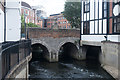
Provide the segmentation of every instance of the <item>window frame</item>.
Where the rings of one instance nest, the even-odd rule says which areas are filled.
[[[86,13],[90,12],[90,1],[87,3],[84,2],[84,13]],[[88,10],[85,9],[88,7]]]
[[[120,12],[119,15],[114,17],[113,20],[113,34],[120,34],[120,32],[117,32],[118,30],[117,31],[118,27],[120,27],[120,26],[119,26],[118,26],[120,23]],[[114,5],[112,6],[119,5],[120,7],[120,1],[117,2],[112,4]],[[116,31],[115,32],[115,27],[116,27]],[[116,18],[116,23],[115,21]],[[119,18],[119,22],[118,20]],[[115,26],[115,25],[116,25],[116,26]]]
[[[84,24],[83,29],[83,33],[84,35],[89,34],[90,34],[90,21],[86,21],[82,24]],[[85,28],[86,28],[86,29],[85,30]]]
[[[105,0],[103,0],[103,18],[107,18],[108,16],[108,2]],[[106,3],[106,8],[105,6]],[[106,11],[106,16],[105,14]]]

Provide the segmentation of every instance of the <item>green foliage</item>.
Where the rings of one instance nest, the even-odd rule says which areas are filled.
[[[73,29],[73,27],[78,28],[80,28],[80,25],[81,21],[80,23],[81,11],[81,2],[66,2],[68,1],[65,2],[64,13],[63,11],[64,16],[70,23],[72,27]]]
[[[24,33],[25,29],[24,31],[25,27],[25,22],[24,15],[21,16],[21,21],[22,33]],[[26,27],[39,27],[39,26],[35,24],[30,22],[31,23],[26,23]]]
[[[26,28],[29,27],[39,27],[39,26],[33,23],[26,23],[25,25],[25,21],[24,16],[23,14],[21,17],[21,31],[23,35],[25,32],[25,26],[26,24]]]
[[[27,24],[27,27],[39,27],[39,26],[35,24],[30,22],[30,23]]]

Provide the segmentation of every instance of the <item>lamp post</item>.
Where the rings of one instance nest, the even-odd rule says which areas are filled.
[[[24,12],[24,20],[25,32],[25,39],[27,39],[27,35],[26,26],[26,17],[29,15],[25,13],[25,10]]]

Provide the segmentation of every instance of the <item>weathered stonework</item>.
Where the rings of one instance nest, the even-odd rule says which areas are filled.
[[[74,46],[75,44],[79,51],[79,41],[78,43],[79,39],[80,38],[70,37],[58,38],[46,37],[42,37],[40,38],[36,38],[38,39],[34,38],[30,39],[32,40],[32,45],[40,43],[38,44],[40,44],[44,45],[48,50],[49,54],[46,54],[44,57],[50,62],[54,62],[58,61],[58,57],[60,48],[64,45],[64,44],[69,42],[74,44]],[[75,55],[74,56],[75,58]],[[78,58],[78,55],[77,56]]]
[[[119,64],[119,59],[120,47],[120,43],[112,42],[102,42],[101,51],[102,49],[102,64],[103,68],[111,74],[114,78],[118,78],[118,71],[120,70],[119,67],[120,67]]]
[[[99,56],[99,60],[101,64],[102,67],[110,74],[115,78],[118,78],[119,74],[120,67],[119,64],[119,57],[120,53],[119,55],[120,51],[120,43],[116,42],[105,41],[101,42],[95,42],[85,41],[81,41],[81,48],[80,52],[81,50],[84,56],[84,59],[86,59],[85,55],[86,57],[87,47],[84,47],[84,45],[89,46],[93,46],[101,48],[100,49],[100,51],[98,51]]]
[[[29,33],[29,37],[32,41],[32,45],[36,44],[40,44],[43,45],[48,49],[48,53],[46,54],[44,54],[44,58],[48,60],[50,62],[54,62],[58,61],[59,58],[58,57],[60,48],[65,44],[71,42],[69,43],[73,43],[77,48],[79,51],[79,46],[80,34],[80,30],[72,29],[49,29],[33,28],[29,28],[27,29]],[[71,55],[74,56],[72,57],[78,59],[79,54],[76,50],[76,53],[74,50],[75,55]]]

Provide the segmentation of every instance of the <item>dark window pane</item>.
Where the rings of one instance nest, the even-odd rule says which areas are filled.
[[[118,23],[117,26],[117,33],[120,33],[120,23]]]
[[[114,23],[116,23],[116,17],[114,20]]]
[[[120,22],[120,17],[118,17],[117,22]]]
[[[117,29],[116,24],[114,24],[114,31],[116,34]]]
[[[84,28],[83,33],[84,34],[89,34],[90,33],[89,22],[89,21],[85,22],[84,21],[84,25],[83,30]]]

